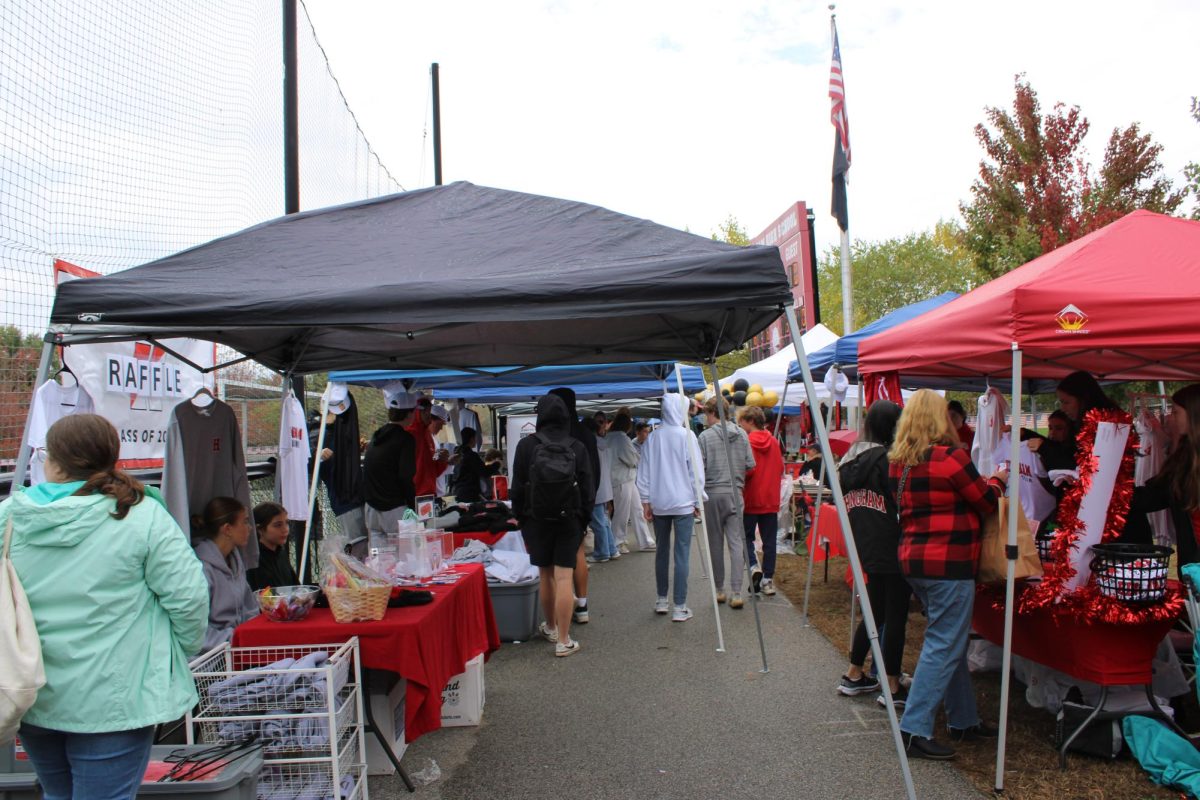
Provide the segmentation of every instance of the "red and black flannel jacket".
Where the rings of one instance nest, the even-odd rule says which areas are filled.
[[[1004,488],[998,480],[984,480],[971,462],[968,451],[960,447],[933,446],[926,461],[911,467],[900,503],[901,535],[898,554],[902,573],[908,577],[974,580],[981,547],[981,516],[995,512]],[[893,493],[897,490],[904,467],[893,462],[888,469]]]

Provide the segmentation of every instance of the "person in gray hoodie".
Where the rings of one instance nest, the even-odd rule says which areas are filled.
[[[755,461],[746,432],[734,422],[728,420],[730,408],[721,398],[711,397],[704,405],[705,430],[698,438],[704,466],[705,480],[707,533],[718,603],[726,601],[724,549],[728,548],[730,564],[730,585],[733,592],[728,601],[731,608],[743,608],[742,586],[745,567],[745,538],[742,518],[744,507],[742,494],[746,472],[754,469]],[[725,423],[720,422],[718,403],[724,404]],[[734,474],[730,477],[729,466],[732,460]]]
[[[642,517],[636,484],[637,468],[640,458],[638,450],[628,435],[632,426],[632,419],[624,413],[617,413],[612,426],[612,434],[608,435],[614,503],[614,515],[612,521],[614,540],[620,552],[629,553],[628,535],[631,528],[635,533],[639,550],[646,551],[655,549],[655,543],[648,524]]]
[[[240,552],[251,532],[247,509],[239,500],[227,497],[215,497],[206,504],[203,513],[193,518],[193,527],[196,537],[200,539],[195,548],[209,586],[210,597],[209,620],[203,647],[204,651],[231,640],[237,626],[259,614],[260,608],[247,580],[246,567]]]

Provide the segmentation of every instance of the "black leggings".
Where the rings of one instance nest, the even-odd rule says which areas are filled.
[[[911,588],[901,574],[891,574],[867,574],[867,592],[877,630],[882,626],[884,630],[881,643],[885,675],[899,678],[905,642]],[[863,666],[870,645],[865,622],[860,622],[855,632],[849,658],[851,664],[859,668]]]

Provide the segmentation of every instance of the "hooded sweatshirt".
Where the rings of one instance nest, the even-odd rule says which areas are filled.
[[[247,580],[245,564],[236,548],[228,558],[224,557],[211,539],[204,539],[196,545],[195,552],[202,565],[210,596],[207,631],[205,635],[203,649],[205,651],[231,640],[235,628],[260,612],[259,606]]]
[[[594,479],[595,487],[599,487],[601,465],[598,451],[597,438],[594,433],[586,428],[579,420],[574,391],[568,388],[557,388],[550,391],[550,394],[557,396],[564,402],[569,422],[568,434],[585,446],[590,463],[591,473]]]
[[[661,407],[662,425],[649,436],[642,448],[642,456],[638,466],[636,482],[641,501],[649,504],[655,516],[676,516],[690,514],[708,498],[703,492],[697,497],[693,476],[698,476],[701,486],[705,481],[704,465],[696,435],[689,429],[683,427],[688,401],[678,394],[664,394]]]
[[[640,458],[638,449],[629,437],[619,432],[612,432],[606,437],[609,452],[612,486],[616,487],[636,479],[637,466]]]
[[[70,732],[93,733],[129,730],[178,719],[198,701],[187,660],[201,650],[208,613],[208,594],[201,566],[183,533],[162,504],[148,498],[132,507],[123,521],[112,518],[115,502],[106,495],[72,495],[83,484],[41,484],[58,492],[20,492],[0,504],[0,544],[8,519],[14,521],[10,556],[28,599],[40,639],[47,681],[23,721],[46,728]]]
[[[366,504],[379,511],[389,511],[405,505],[415,509],[415,498],[417,494],[414,482],[416,470],[416,439],[399,424],[387,423],[375,432],[363,458],[363,494]]]
[[[898,574],[900,570],[897,553],[900,539],[900,530],[895,499],[889,479],[889,465],[886,448],[880,444],[861,440],[853,443],[839,465],[839,477],[844,493],[851,528],[864,570],[870,574]]]
[[[556,442],[570,442],[575,453],[576,477],[580,492],[579,532],[585,527],[591,516],[595,501],[595,481],[586,447],[570,435],[571,421],[565,402],[558,396],[552,393],[540,398],[537,405],[536,431],[541,436]],[[517,443],[510,486],[510,496],[514,514],[521,523],[523,529],[552,534],[563,532],[559,526],[550,531],[551,524],[531,517],[529,507],[529,475],[534,453],[540,442],[535,436],[526,436]]]
[[[783,469],[782,453],[778,442],[770,431],[764,429],[751,432],[748,437],[755,460],[755,469],[748,474],[744,491],[745,514],[773,514],[779,512],[781,501],[781,484]]]
[[[742,492],[745,482],[747,473],[755,468],[755,462],[747,435],[743,429],[734,422],[717,423],[701,433],[698,439],[702,455],[706,479],[705,490],[710,494],[716,492],[728,494]],[[733,487],[731,490],[729,476],[729,464],[731,459],[734,466]],[[726,443],[730,453],[726,455]]]

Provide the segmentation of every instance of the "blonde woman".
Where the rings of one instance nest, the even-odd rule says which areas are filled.
[[[944,701],[951,740],[964,741],[997,736],[996,728],[980,720],[965,657],[972,614],[977,563],[981,547],[981,516],[994,512],[1006,488],[1007,474],[1003,469],[985,481],[976,470],[953,428],[946,400],[931,390],[917,391],[903,410],[889,457],[889,476],[898,500],[901,534],[898,554],[901,571],[926,609],[928,621],[925,638],[900,724],[910,756],[940,760],[953,759],[955,750],[932,739],[937,706]]]

